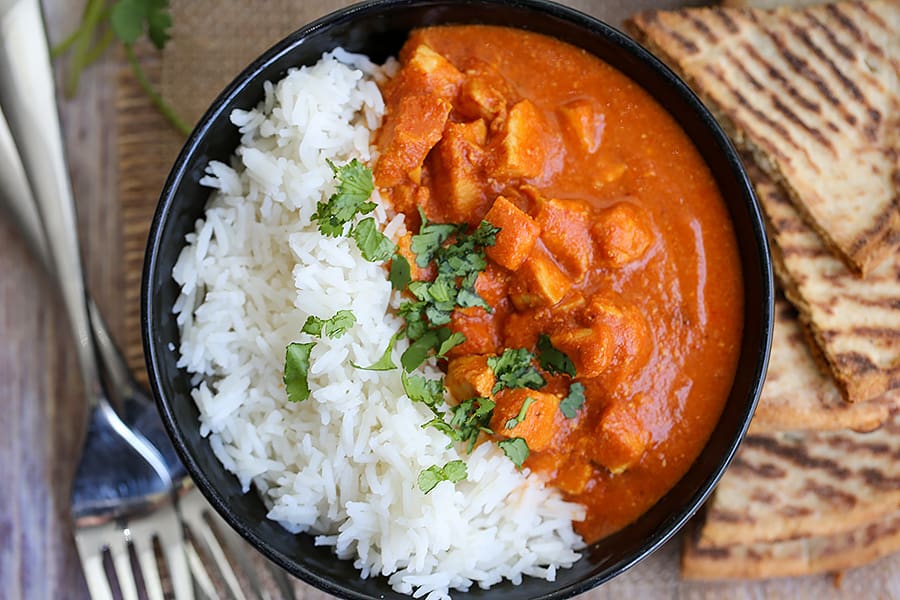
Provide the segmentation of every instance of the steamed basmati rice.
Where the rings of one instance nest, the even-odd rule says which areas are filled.
[[[269,508],[268,516],[293,532],[311,532],[319,544],[332,546],[339,557],[351,559],[364,577],[384,574],[397,591],[430,598],[446,598],[450,589],[466,590],[473,582],[485,588],[506,578],[517,584],[524,574],[553,580],[557,570],[577,561],[581,540],[572,530],[572,521],[584,518],[583,506],[566,502],[535,475],[519,471],[494,444],[480,444],[469,457],[448,446],[448,438],[434,429],[420,427],[433,415],[404,395],[399,369],[375,373],[352,367],[375,363],[402,321],[390,311],[394,298],[383,265],[364,261],[352,239],[321,236],[311,218],[317,204],[335,191],[327,158],[341,165],[352,158],[372,162],[372,132],[378,128],[385,107],[376,83],[389,75],[392,65],[380,69],[363,57],[336,50],[314,66],[292,70],[280,83],[265,85],[265,100],[251,111],[235,110],[230,118],[243,135],[231,165],[212,162],[202,183],[215,189],[203,218],[189,237],[172,274],[183,290],[175,308],[181,333],[180,366],[196,375],[193,397],[200,411],[200,429],[225,467],[237,476],[246,492],[254,486]],[[291,341],[308,341],[300,331],[308,315],[329,319],[340,309],[352,310],[358,322],[343,337],[318,339],[310,360],[310,398],[297,404],[288,402],[282,379],[285,348]],[[467,460],[468,479],[455,484],[443,482],[426,495],[415,484],[420,470],[460,458]],[[404,232],[403,217],[390,215],[380,205],[373,215],[388,237]],[[438,377],[436,367],[425,367],[422,373]],[[393,356],[398,365],[402,343]]]

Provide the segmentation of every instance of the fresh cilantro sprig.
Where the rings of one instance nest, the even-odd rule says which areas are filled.
[[[136,56],[134,45],[145,35],[158,50],[162,50],[169,39],[172,22],[168,0],[87,0],[79,27],[50,52],[54,58],[71,52],[70,64],[64,91],[69,98],[75,95],[83,72],[92,64],[101,58],[110,45],[115,41],[122,43],[126,57],[137,81],[156,107],[172,126],[185,136],[190,134],[191,129],[169,104],[162,97],[150,81]]]
[[[346,225],[350,224],[348,234],[356,243],[364,259],[371,262],[383,262],[394,254],[396,245],[378,229],[374,218],[365,218],[353,224],[354,217],[371,213],[377,205],[369,200],[374,190],[373,174],[370,168],[354,158],[346,164],[339,166],[326,159],[338,182],[337,190],[326,200],[318,203],[316,212],[312,216],[312,220],[318,221],[319,232],[330,237],[337,237],[344,234]]]
[[[508,348],[499,356],[487,358],[488,365],[493,371],[497,380],[491,392],[495,393],[505,388],[522,388],[539,389],[547,383],[532,363],[535,359],[534,355],[525,348],[513,349]]]
[[[314,316],[309,316],[303,326],[301,331],[317,337],[326,336],[333,339],[341,336],[356,323],[356,318],[352,311],[348,310],[339,310],[334,316],[328,319],[324,319]]]
[[[514,464],[520,470],[523,464],[530,454],[530,450],[525,439],[518,437],[502,440],[497,443],[498,446]]]
[[[316,342],[299,343],[295,342],[287,346],[286,351],[284,375],[283,379],[290,402],[300,402],[306,400],[310,394],[308,379],[308,374],[310,363],[310,353]]]
[[[508,430],[513,429],[525,420],[528,409],[536,400],[529,396],[524,401],[517,416],[510,419],[504,424],[504,429]]]
[[[575,418],[579,409],[584,405],[585,399],[584,393],[585,389],[583,384],[579,382],[573,382],[570,387],[569,392],[565,398],[561,401],[559,406],[560,410],[567,419],[571,419]]]
[[[564,353],[553,346],[548,336],[542,333],[538,339],[537,345],[538,357],[538,361],[542,369],[552,374],[565,374],[575,378],[576,373],[575,366],[569,357]]]
[[[328,159],[327,162],[338,181],[338,186],[336,192],[330,196],[328,200],[317,204],[317,209],[311,219],[319,221],[319,230],[325,235],[331,237],[338,237],[344,233],[344,226],[356,216],[371,213],[377,206],[369,200],[374,188],[373,171],[355,158],[346,164],[338,166]]]
[[[448,462],[442,468],[435,465],[430,466],[419,473],[417,480],[417,484],[420,490],[426,495],[431,491],[442,481],[447,481],[454,483],[465,480],[467,476],[467,470],[465,462],[457,459]]]

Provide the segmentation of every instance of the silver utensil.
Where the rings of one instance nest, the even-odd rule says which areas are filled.
[[[240,600],[247,598],[270,599],[269,588],[277,590],[278,598],[293,599],[294,593],[287,574],[277,566],[266,562],[267,569],[260,574],[267,585],[262,582],[247,554],[253,550],[219,516],[193,486],[166,433],[154,404],[148,393],[135,379],[109,333],[101,314],[88,296],[89,319],[94,343],[99,354],[101,373],[123,421],[149,441],[159,452],[179,497],[176,509],[187,535],[186,550],[196,592],[209,598],[228,597]],[[53,264],[37,210],[16,148],[1,110],[0,112],[0,201],[11,213],[30,246],[48,272],[53,274]]]
[[[73,484],[72,512],[76,527],[76,542],[92,598],[112,598],[116,592],[124,599],[165,598],[163,582],[168,580],[177,599],[194,597],[179,523],[174,506],[174,484],[159,451],[140,434],[126,426],[113,409],[98,367],[96,352],[91,332],[78,245],[74,207],[65,161],[47,43],[38,0],[0,0],[0,106],[8,119],[14,147],[18,149],[44,234],[43,240],[31,240],[34,247],[45,243],[47,257],[60,290],[73,333],[88,411],[87,434]]]

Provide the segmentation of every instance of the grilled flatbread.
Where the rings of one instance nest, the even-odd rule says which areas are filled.
[[[900,111],[900,0],[855,1],[803,8],[774,10],[710,8],[644,12],[626,24],[637,37],[681,73],[728,127],[737,144],[750,151],[762,168],[787,189],[802,215],[855,272],[866,274],[900,247],[900,195],[898,191],[898,126]]]
[[[839,571],[865,564],[900,550],[900,512],[896,512],[884,518],[864,524],[851,531],[831,536],[815,536],[779,542],[735,545],[722,547],[699,547],[695,529],[685,537],[682,558],[682,577],[689,579],[759,579],[773,577],[796,576]]]
[[[900,391],[889,393],[880,398],[865,402],[849,403],[844,400],[831,378],[819,369],[809,351],[794,308],[780,296],[775,302],[775,319],[771,357],[764,387],[751,427],[751,433],[805,430],[829,430],[850,429],[865,431],[877,428],[888,418],[893,408],[900,408]]]
[[[770,239],[777,272],[789,299],[800,310],[800,317],[845,398],[854,402],[876,397],[892,389],[900,387],[900,251],[864,280],[857,278],[828,252],[821,240],[803,221],[781,188],[747,163],[762,206],[769,222]]]
[[[895,414],[878,430],[868,433],[847,431],[835,432],[794,432],[747,436],[732,465],[723,477],[706,509],[706,518],[699,533],[698,547],[718,547],[787,540],[802,537],[836,535],[862,526],[900,510],[900,414]]]

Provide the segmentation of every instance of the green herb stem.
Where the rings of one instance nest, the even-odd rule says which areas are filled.
[[[104,32],[99,41],[92,47],[90,51],[85,57],[85,61],[84,66],[87,67],[99,60],[106,50],[115,39],[112,30],[108,29],[104,31]]]
[[[90,64],[87,60],[91,50],[92,35],[106,12],[104,4],[105,0],[88,0],[83,16],[81,25],[71,37],[75,37],[70,43],[68,39],[62,43],[74,47],[65,89],[65,95],[70,98],[74,96],[77,90],[82,72]]]
[[[153,103],[175,129],[186,136],[190,135],[192,128],[188,126],[174,110],[162,97],[156,90],[148,79],[139,62],[131,44],[123,44],[125,49],[126,56],[138,81],[142,88],[148,95]]]

